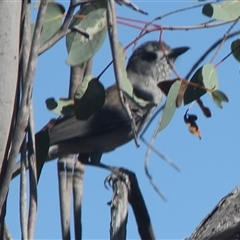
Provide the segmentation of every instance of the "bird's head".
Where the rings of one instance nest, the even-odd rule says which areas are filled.
[[[137,48],[133,52],[128,62],[126,70],[127,70],[128,76],[133,86],[134,91],[137,96],[143,99],[157,104],[161,101],[162,95],[160,90],[158,89],[157,84],[162,81],[170,79],[170,75],[175,61],[178,57],[189,49],[189,47],[184,47],[172,48],[163,42],[161,43],[157,41],[148,41]]]

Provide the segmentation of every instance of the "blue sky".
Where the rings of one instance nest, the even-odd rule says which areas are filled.
[[[102,162],[108,164],[127,168],[135,172],[145,200],[147,205],[157,239],[182,239],[190,235],[201,221],[213,208],[221,198],[239,184],[239,170],[240,166],[239,137],[240,129],[238,124],[240,119],[239,108],[239,94],[240,86],[239,63],[231,56],[217,68],[220,88],[229,96],[229,103],[225,104],[223,110],[219,109],[212,101],[207,93],[203,98],[204,104],[210,108],[213,116],[209,119],[205,118],[196,103],[189,112],[198,115],[198,122],[202,135],[202,141],[190,134],[183,119],[187,106],[178,109],[170,125],[157,136],[154,146],[177,164],[181,172],[176,171],[153,153],[150,157],[150,170],[158,186],[164,194],[168,201],[164,202],[156,193],[149,183],[144,171],[144,160],[147,147],[142,142],[140,148],[136,148],[134,142],[129,143],[102,157]],[[56,116],[45,108],[45,99],[52,97],[66,97],[68,93],[69,68],[65,63],[67,53],[64,39],[39,58],[34,87],[34,98],[36,130],[40,130],[50,119]],[[110,173],[104,170],[86,166],[84,180],[83,213],[83,239],[109,239],[110,209],[107,204],[111,199],[112,190],[106,190],[103,184],[104,179]],[[38,211],[35,236],[36,239],[61,239],[56,160],[44,166],[38,189]],[[201,54],[217,39],[223,36],[230,25],[226,25],[218,28],[205,29],[188,31],[164,31],[162,39],[172,47],[189,46],[190,50],[179,58],[175,67],[178,72],[183,78]],[[148,21],[167,12],[197,3],[195,1],[133,1],[141,8],[148,12],[150,16],[145,16],[122,7],[117,7],[118,16],[130,17]],[[12,181],[8,204],[7,223],[11,232],[13,239],[21,238],[19,222],[19,177]],[[173,15],[158,22],[158,24],[179,26],[192,25],[204,22],[209,19],[201,14],[201,8]],[[111,60],[109,43],[107,38],[102,48],[96,55],[94,61],[93,74],[97,76]],[[139,30],[119,25],[119,41],[126,45],[139,34]],[[129,213],[127,239],[138,239],[139,237],[131,208],[129,206]],[[100,79],[105,86],[111,85],[114,81],[114,75],[111,67]],[[229,53],[231,43],[236,37],[231,40],[227,41],[214,62],[216,63]],[[146,35],[139,43],[149,40],[159,40],[159,32]],[[152,123],[145,137],[150,139],[158,120]],[[213,55],[213,52],[204,62],[209,61]],[[131,48],[127,52],[128,57],[131,53]],[[66,7],[68,2],[62,2]]]

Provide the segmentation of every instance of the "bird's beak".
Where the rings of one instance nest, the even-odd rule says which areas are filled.
[[[190,49],[190,47],[180,47],[176,48],[173,48],[168,55],[168,59],[169,58],[175,59]]]

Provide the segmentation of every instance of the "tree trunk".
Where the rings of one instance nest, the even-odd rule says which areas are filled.
[[[0,62],[0,117],[1,121],[0,128],[0,173],[2,166],[10,128],[13,110],[18,76],[19,58],[20,31],[20,20],[22,1],[0,1]]]

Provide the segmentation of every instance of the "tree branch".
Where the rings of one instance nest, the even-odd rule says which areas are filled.
[[[108,26],[109,38],[111,46],[113,61],[114,70],[116,81],[118,87],[120,100],[122,104],[122,105],[125,110],[131,121],[132,131],[136,146],[139,147],[139,144],[137,138],[136,127],[134,119],[132,116],[131,111],[128,104],[124,99],[123,97],[123,93],[121,89],[122,83],[121,84],[122,75],[120,69],[120,64],[117,55],[117,42],[118,44],[116,21],[115,7],[114,2],[113,0],[109,0],[107,6],[107,18]]]
[[[238,185],[234,190],[221,199],[214,209],[206,216],[193,233],[187,240],[196,240],[200,239],[205,240],[217,240],[222,239],[227,240],[240,239],[240,189]]]
[[[25,135],[25,131],[28,123],[29,115],[29,108],[28,104],[32,94],[32,90],[35,72],[39,47],[40,43],[40,37],[45,15],[47,7],[47,0],[41,0],[40,7],[38,12],[37,21],[35,27],[30,53],[28,65],[24,82],[25,82],[21,101],[17,118],[16,126],[15,131],[13,138],[13,142],[11,150],[9,156],[6,172],[0,187],[1,196],[0,201],[0,208],[1,210],[6,198],[9,186],[14,168],[15,162],[21,146],[23,139]]]

